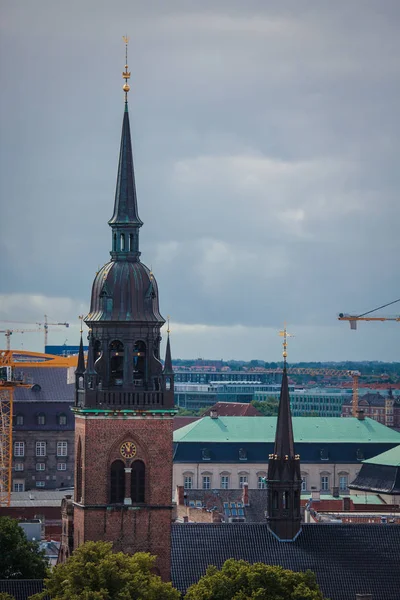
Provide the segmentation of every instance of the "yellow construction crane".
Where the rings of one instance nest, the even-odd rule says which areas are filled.
[[[392,305],[398,302],[400,302],[400,298],[396,300],[371,310],[359,315],[352,315],[344,313],[339,313],[338,320],[345,321],[349,321],[351,330],[357,330],[357,321],[395,321],[400,322],[400,316],[368,316],[373,313],[388,306]]]
[[[10,336],[14,330],[14,332],[41,331],[43,326],[44,336],[44,351],[48,343],[48,338],[49,328],[55,326],[63,326],[69,328],[69,322],[48,322],[48,316],[44,314],[44,322],[38,322],[34,323],[30,322],[4,320],[0,321],[0,322],[5,323],[29,324],[33,325],[34,324],[40,328],[36,330],[21,330],[11,329],[0,331],[6,334],[7,340],[7,350],[11,349],[10,348]],[[61,330],[57,329],[56,332]]]
[[[13,435],[13,397],[15,387],[30,387],[30,384],[25,384],[23,380],[15,378],[12,367],[3,367],[0,371],[0,506],[9,506],[11,498],[12,476]]]
[[[42,331],[41,327],[36,329],[10,329],[0,330],[0,333],[4,333],[6,338],[6,349],[10,351],[11,345],[10,338],[13,333],[34,333],[40,332]]]
[[[12,479],[13,435],[13,412],[14,390],[18,387],[31,387],[33,383],[26,383],[19,369],[29,367],[51,368],[58,367],[68,368],[77,366],[77,356],[66,357],[23,351],[0,351],[0,506],[10,506]]]

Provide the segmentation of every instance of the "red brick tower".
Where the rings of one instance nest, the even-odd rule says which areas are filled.
[[[74,548],[88,540],[112,540],[115,549],[130,553],[147,551],[158,556],[157,566],[164,580],[170,578],[170,561],[172,501],[172,422],[174,411],[174,388],[169,339],[164,369],[160,360],[160,330],[165,321],[159,311],[157,283],[151,271],[140,261],[139,230],[142,224],[138,214],[127,100],[129,72],[127,64],[124,73],[125,104],[114,210],[110,223],[112,231],[111,261],[100,269],[93,282],[90,313],[84,319],[89,328],[89,349],[86,369],[81,348],[76,374],[75,433]]]

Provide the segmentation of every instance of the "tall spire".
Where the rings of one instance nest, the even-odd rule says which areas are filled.
[[[170,318],[168,315],[167,320],[167,339],[166,350],[164,366],[164,373],[169,375],[173,374],[173,370],[171,354],[170,341]]]
[[[284,361],[283,372],[279,404],[277,424],[275,439],[274,454],[280,457],[294,457],[294,441],[293,430],[290,406],[290,402],[288,382],[287,371],[287,338],[292,336],[288,334],[285,325],[283,330],[278,333],[283,339],[283,357]]]
[[[113,215],[108,222],[113,232],[113,239],[111,256],[113,260],[138,260],[140,255],[139,248],[139,229],[143,223],[139,217],[138,211],[130,129],[127,97],[130,89],[128,81],[131,74],[128,69],[127,58],[127,48],[129,39],[124,37],[126,52],[125,70],[122,74],[124,81],[123,90],[125,94],[125,107],[123,120],[117,180]]]
[[[294,442],[287,373],[287,340],[288,334],[285,327],[280,333],[283,338],[283,355],[284,363],[276,432],[274,451],[269,457],[268,478],[268,522],[270,530],[281,540],[293,540],[299,533],[301,526],[300,504],[301,476],[299,455],[294,454]]]

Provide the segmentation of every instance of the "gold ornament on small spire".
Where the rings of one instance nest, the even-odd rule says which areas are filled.
[[[82,335],[83,331],[83,315],[79,315],[79,317],[78,317],[80,321],[80,332]]]
[[[169,336],[170,332],[170,315],[167,315],[167,333]]]
[[[283,353],[282,353],[284,361],[284,365],[286,366],[287,354],[287,338],[290,337],[295,337],[294,335],[287,333],[286,325],[286,321],[284,324],[284,329],[279,331],[279,336],[283,337],[283,344],[282,342],[283,348]]]
[[[122,76],[125,81],[124,85],[123,86],[123,90],[125,93],[125,102],[127,102],[127,95],[130,89],[130,85],[129,85],[128,81],[130,78],[131,74],[128,70],[128,47],[129,37],[125,36],[123,36],[123,40],[125,44],[125,70],[122,74]]]

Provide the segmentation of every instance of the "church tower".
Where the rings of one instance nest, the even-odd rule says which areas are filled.
[[[287,373],[287,333],[285,328],[281,333],[284,339],[283,344],[283,351],[284,365],[280,397],[274,449],[274,453],[269,455],[268,479],[268,522],[270,530],[281,540],[290,541],[295,539],[301,528],[300,500],[301,486],[300,456],[294,453],[294,442]]]
[[[130,553],[145,551],[157,555],[157,568],[164,579],[170,579],[170,535],[172,512],[172,428],[174,410],[174,389],[169,334],[164,368],[160,360],[160,331],[165,322],[160,313],[157,283],[151,271],[140,261],[139,234],[142,223],[138,213],[128,108],[129,74],[127,63],[123,72],[125,100],[114,209],[109,224],[111,228],[111,260],[100,269],[93,281],[90,310],[84,320],[89,329],[88,357],[85,367],[82,340],[76,372],[75,437],[74,548],[89,540],[113,541],[115,549]]]

